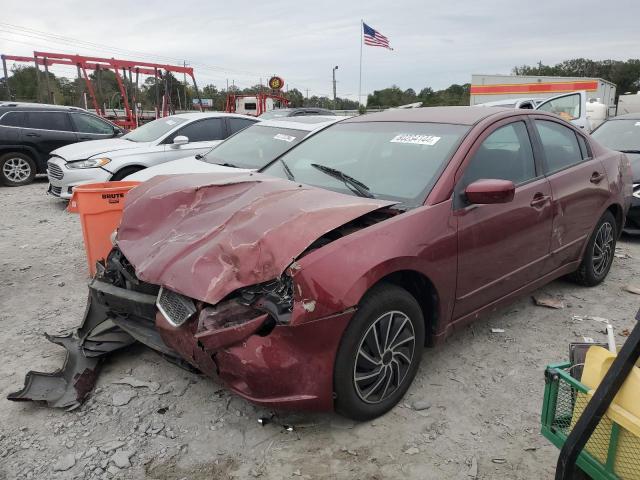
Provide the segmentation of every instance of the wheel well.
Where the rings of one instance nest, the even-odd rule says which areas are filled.
[[[29,157],[33,161],[36,166],[36,171],[39,173],[43,173],[41,163],[36,155],[28,148],[21,147],[17,145],[16,147],[12,147],[4,149],[5,150],[0,150],[0,158],[8,154],[15,153],[20,153],[25,155]]]
[[[611,204],[607,210],[611,212],[616,220],[617,231],[618,235],[620,235],[624,226],[624,222],[623,211],[622,207],[618,204]]]
[[[410,270],[404,270],[392,273],[380,279],[378,283],[386,282],[391,283],[407,290],[417,301],[422,311],[425,323],[425,344],[431,346],[438,320],[438,316],[439,300],[437,292],[432,282],[424,275],[418,272]]]
[[[133,173],[141,170],[147,168],[147,167],[140,165],[128,165],[126,166],[121,168],[114,172],[111,178],[113,179],[114,178],[120,175],[124,172],[129,172]],[[131,173],[126,173],[129,174]]]

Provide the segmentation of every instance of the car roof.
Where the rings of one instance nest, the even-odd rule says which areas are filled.
[[[610,121],[617,120],[640,120],[640,112],[634,112],[632,113],[624,114],[609,118],[608,120]]]
[[[319,129],[350,117],[342,116],[314,115],[308,115],[310,116],[290,117],[280,117],[259,122],[261,127],[275,127],[308,131],[313,131]]]
[[[345,120],[344,123],[377,122],[410,122],[443,123],[465,125],[473,125],[486,118],[504,112],[513,112],[514,109],[498,107],[492,108],[478,108],[470,106],[451,106],[447,107],[425,107],[409,109],[398,109],[388,110],[377,113],[366,114]]]
[[[203,118],[213,118],[226,117],[235,118],[256,119],[260,122],[259,118],[251,116],[239,114],[222,112],[185,112],[172,115],[170,117],[175,117],[182,118],[187,120],[191,120]]]
[[[23,109],[28,110],[42,110],[51,111],[58,110],[73,111],[77,111],[91,113],[84,109],[79,107],[71,106],[56,105],[36,103],[20,102],[16,102],[2,101],[0,104],[0,109],[4,109],[19,110]]]

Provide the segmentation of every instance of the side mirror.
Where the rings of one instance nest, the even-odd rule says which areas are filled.
[[[480,179],[470,184],[466,187],[465,192],[468,201],[473,204],[488,204],[507,203],[513,200],[515,192],[515,187],[512,181],[499,179]]]
[[[177,146],[184,145],[189,143],[189,141],[188,137],[181,135],[180,136],[176,136],[173,140],[173,145]]]
[[[121,129],[117,127],[114,127],[113,129],[113,133],[114,137],[118,137],[123,135],[125,132]]]

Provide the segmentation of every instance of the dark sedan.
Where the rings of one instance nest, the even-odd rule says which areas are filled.
[[[624,230],[626,233],[640,235],[640,113],[632,113],[611,118],[606,121],[591,133],[592,138],[596,139],[599,143],[609,148],[626,154],[630,161],[633,174],[633,195],[631,207],[627,215]]]
[[[555,115],[537,111],[449,107],[390,111],[348,119],[333,125],[298,144],[259,173],[177,175],[155,177],[130,191],[114,248],[90,285],[91,300],[84,322],[74,337],[51,338],[75,355],[62,371],[52,375],[30,372],[25,389],[10,398],[45,400],[56,406],[74,406],[85,397],[95,381],[98,358],[137,340],[224,382],[232,390],[250,401],[270,407],[336,411],[355,419],[371,419],[386,412],[402,399],[418,370],[425,345],[441,344],[452,332],[524,294],[566,274],[585,287],[599,284],[607,276],[631,197],[631,171],[626,155],[607,149]],[[73,383],[53,384],[57,379],[74,378]]]

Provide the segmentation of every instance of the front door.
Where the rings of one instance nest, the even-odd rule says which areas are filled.
[[[542,273],[549,253],[552,223],[551,186],[542,173],[541,165],[536,163],[527,123],[523,120],[514,121],[510,119],[499,123],[481,136],[470,152],[470,158],[463,164],[464,172],[456,187],[455,214],[458,220],[458,262],[455,318],[469,314],[493,301],[497,300],[534,280]],[[509,203],[477,205],[470,204],[463,195],[465,187],[478,179],[500,179],[511,180],[516,187],[514,199]]]
[[[538,105],[535,109],[556,114],[565,120],[590,133],[592,127],[587,116],[586,106],[587,100],[587,95],[585,91],[578,91],[555,96],[547,99]]]
[[[222,118],[209,118],[193,122],[183,127],[174,133],[165,140],[163,159],[154,160],[154,164],[160,163],[186,157],[192,157],[198,154],[203,154],[207,152],[227,137],[226,128]],[[188,144],[177,145],[173,144],[173,139],[178,136],[184,136],[188,138]]]

